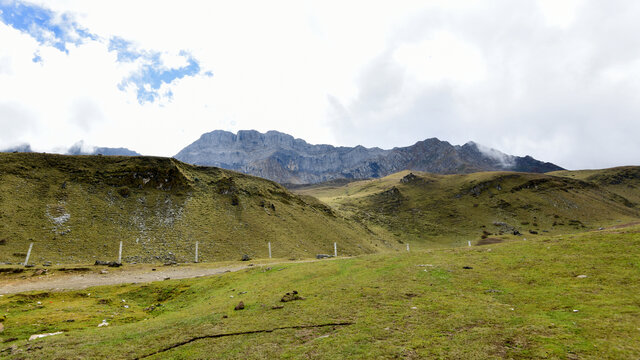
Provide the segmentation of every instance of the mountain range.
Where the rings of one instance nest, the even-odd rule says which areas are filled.
[[[214,166],[237,171],[268,179],[285,184],[310,184],[339,179],[362,179],[383,177],[404,170],[413,170],[441,174],[460,174],[484,171],[509,171],[541,173],[562,170],[559,166],[551,163],[539,161],[529,156],[522,157],[505,154],[497,150],[485,147],[474,142],[469,142],[461,146],[452,144],[435,138],[430,138],[406,147],[398,147],[388,150],[360,146],[352,147],[336,147],[329,145],[313,145],[287,134],[276,131],[270,131],[263,133],[253,130],[241,130],[236,134],[219,129],[205,134],[174,156],[178,160],[195,165]]]
[[[93,147],[89,150],[83,149],[84,142],[80,141],[63,152],[67,155],[96,155],[119,156],[141,156],[141,154],[127,148]],[[0,153],[29,153],[34,152],[29,144],[23,144],[0,150]]]

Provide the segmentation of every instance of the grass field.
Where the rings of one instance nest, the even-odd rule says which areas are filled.
[[[9,359],[150,358],[247,358],[251,359],[288,358],[415,358],[474,359],[508,358],[521,359],[635,359],[640,355],[640,226],[515,240],[491,245],[380,254],[310,263],[267,266],[205,278],[103,287],[59,293],[25,293],[0,297],[0,313],[6,317],[0,343],[0,357]],[[64,331],[61,335],[30,341],[26,340],[31,334]],[[296,290],[305,299],[282,303],[283,295]],[[240,300],[244,302],[245,310],[233,310]],[[109,326],[97,327],[105,319]]]

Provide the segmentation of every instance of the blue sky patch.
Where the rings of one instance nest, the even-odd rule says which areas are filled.
[[[0,21],[24,33],[28,34],[44,46],[51,46],[69,55],[68,44],[80,45],[87,41],[97,41],[106,45],[109,52],[116,52],[117,56],[116,61],[120,63],[134,63],[140,67],[118,83],[118,88],[123,91],[133,85],[135,87],[137,100],[141,104],[155,101],[161,98],[171,99],[173,95],[172,90],[165,88],[161,94],[160,89],[163,84],[171,84],[175,81],[188,76],[195,76],[201,73],[200,63],[186,51],[180,51],[179,55],[185,59],[186,65],[173,68],[165,65],[162,59],[163,53],[157,51],[142,49],[132,42],[121,37],[112,37],[108,40],[93,34],[87,29],[81,27],[74,21],[73,16],[65,13],[59,14],[37,5],[19,1],[10,1],[0,0]],[[44,62],[39,51],[36,51],[32,59],[35,64]],[[203,74],[208,77],[214,76],[211,71],[207,71]]]
[[[25,3],[17,1],[0,1],[0,21],[22,32],[30,35],[41,44],[54,47],[61,51],[68,53],[67,44],[73,44],[78,45],[83,43],[87,39],[94,40],[98,38],[87,30],[81,27],[67,14],[58,15],[48,9],[32,4]]]
[[[33,57],[32,60],[35,63],[42,63],[42,57],[41,57],[39,52],[35,52]]]
[[[119,85],[120,90],[124,90],[130,85],[134,85],[136,89],[137,97],[139,103],[153,102],[161,97],[160,90],[162,84],[170,84],[176,80],[184,78],[186,76],[194,76],[201,72],[200,65],[198,61],[186,53],[182,52],[179,54],[187,59],[187,65],[177,68],[168,68],[163,65],[160,58],[160,53],[155,53],[149,57],[150,62],[143,65],[139,70],[123,80]],[[170,99],[174,95],[170,90],[164,95]]]
[[[109,41],[108,50],[117,52],[117,58],[118,62],[132,62],[143,56],[144,52],[140,51],[135,47],[133,43],[120,37],[112,37]]]

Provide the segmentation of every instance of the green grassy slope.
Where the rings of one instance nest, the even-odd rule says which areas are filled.
[[[0,297],[0,310],[6,314],[5,331],[0,334],[0,357],[9,359],[28,358],[48,359],[111,358],[134,359],[154,354],[153,359],[227,358],[232,359],[312,358],[323,359],[349,358],[534,359],[634,359],[640,357],[640,287],[640,227],[562,236],[550,236],[493,245],[369,255],[363,257],[301,264],[277,265],[273,269],[261,268],[206,278],[104,287],[61,293],[30,293]],[[64,330],[64,334],[29,342],[25,339],[32,334]],[[296,289],[305,300],[281,303],[281,296]],[[244,301],[245,310],[233,311],[239,301]],[[104,319],[111,324],[106,327],[96,327]],[[283,305],[282,309],[271,309],[275,305]]]
[[[438,175],[404,171],[381,179],[353,182],[345,185],[321,184],[295,189],[296,193],[314,196],[338,210],[375,229],[390,231],[401,241],[409,241],[415,244],[430,244],[459,245],[488,238],[505,240],[513,237],[514,228],[527,237],[535,236],[530,232],[557,234],[583,229],[593,229],[620,221],[635,221],[640,215],[640,188],[624,186],[624,191],[606,187],[596,182],[544,174],[500,172],[490,172],[465,175]]]
[[[274,182],[216,168],[194,167],[169,158],[135,157],[72,156],[43,154],[0,154],[0,262],[22,262],[30,242],[34,242],[31,262],[78,263],[117,259],[119,242],[124,241],[123,262],[159,262],[167,260],[190,261],[194,258],[195,242],[199,241],[200,260],[205,261],[239,259],[244,253],[256,257],[267,257],[267,242],[272,242],[273,257],[313,257],[316,253],[332,253],[334,242],[338,242],[342,254],[369,253],[384,246],[381,241],[361,226],[345,220],[314,198],[294,195]]]
[[[562,171],[552,172],[548,175],[560,176],[591,182],[610,191],[620,195],[637,204],[640,204],[640,166],[626,166],[607,169],[595,170]]]

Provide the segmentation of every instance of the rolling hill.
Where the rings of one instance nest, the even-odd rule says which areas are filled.
[[[546,233],[555,234],[591,229],[621,222],[638,220],[640,216],[640,168],[629,167],[587,172],[560,172],[555,175],[506,172],[490,172],[459,175],[441,175],[404,171],[380,179],[350,182],[332,182],[307,186],[292,187],[296,193],[314,196],[340,212],[374,229],[392,232],[399,241],[409,241],[416,244],[443,245],[462,245],[470,241],[502,241],[519,237],[530,237]]]
[[[384,247],[382,239],[358,224],[344,219],[314,198],[294,195],[277,183],[223,169],[192,166],[170,158],[101,156],[73,156],[30,153],[2,153],[0,157],[0,262],[14,263],[23,262],[30,242],[35,243],[30,262],[88,263],[97,260],[116,260],[120,240],[124,243],[123,262],[194,261],[195,241],[199,241],[200,261],[240,259],[244,255],[267,257],[267,243],[272,242],[274,258],[312,257],[319,253],[332,253],[334,242],[338,242],[340,254],[359,254],[372,252],[379,247]]]

